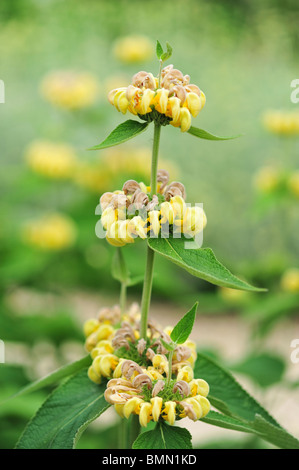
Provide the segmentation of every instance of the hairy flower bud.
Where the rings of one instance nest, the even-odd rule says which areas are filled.
[[[155,90],[156,86],[156,83],[154,78],[152,74],[144,71],[140,71],[133,76],[132,80],[132,84],[137,87],[140,88],[145,88],[153,90]]]
[[[173,391],[174,393],[178,391],[182,397],[183,398],[190,395],[190,388],[187,382],[183,380],[176,382],[173,388]]]
[[[153,388],[152,393],[152,397],[156,397],[164,388],[165,386],[165,382],[162,380],[158,380],[154,387]]]
[[[148,375],[144,374],[140,374],[136,376],[133,381],[133,386],[138,389],[142,389],[145,385],[149,389],[151,389],[153,385],[152,382],[152,381]]]
[[[140,185],[134,180],[129,180],[125,182],[122,189],[124,191],[125,195],[129,195],[133,194],[136,190],[141,190]]]
[[[179,182],[172,182],[171,184],[166,187],[164,194],[166,201],[168,201],[173,197],[177,196],[181,196],[184,199],[186,199],[186,195],[185,188],[183,184]]]

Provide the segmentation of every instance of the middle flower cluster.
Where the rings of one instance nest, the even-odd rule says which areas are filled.
[[[137,238],[144,239],[148,237],[156,237],[160,235],[164,238],[168,238],[172,234],[182,234],[187,237],[193,237],[203,230],[207,222],[206,216],[201,206],[189,207],[185,202],[186,194],[184,186],[181,182],[173,182],[169,184],[169,176],[167,170],[159,170],[157,175],[158,187],[157,194],[150,196],[151,188],[146,186],[143,182],[139,183],[133,180],[127,181],[121,190],[104,193],[100,199],[102,213],[101,218],[102,225],[106,232],[106,239],[112,246],[123,246],[129,243],[134,243]]]

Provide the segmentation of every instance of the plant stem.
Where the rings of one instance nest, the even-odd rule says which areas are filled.
[[[151,298],[152,284],[153,275],[154,257],[154,251],[149,247],[147,247],[147,254],[146,269],[143,288],[141,307],[141,329],[140,333],[142,338],[146,339],[147,333],[147,327],[148,313],[150,305]]]
[[[158,161],[159,145],[160,141],[161,125],[155,122],[154,125],[154,135],[153,146],[152,155],[151,176],[151,196],[153,196],[157,191],[157,177]]]
[[[147,332],[147,328],[148,314],[150,305],[151,297],[153,275],[154,257],[154,251],[148,246],[147,251],[146,269],[144,281],[141,305],[141,329],[140,333],[142,338],[146,339]],[[151,196],[157,193],[157,180],[158,158],[159,147],[160,139],[161,125],[155,122],[154,127],[154,135],[152,155],[151,176]]]
[[[128,447],[128,431],[127,420],[123,419],[121,419],[121,420],[118,431],[118,443],[119,449],[127,449]]]
[[[125,313],[126,309],[127,291],[127,286],[126,282],[122,282],[121,284],[120,295],[120,305],[121,315],[123,315]]]
[[[135,440],[136,440],[140,433],[140,426],[139,419],[139,415],[131,415],[130,425],[129,429],[128,438],[129,443],[128,448],[132,448],[132,446]]]
[[[168,360],[169,369],[168,370],[167,380],[167,384],[169,384],[172,377],[172,363],[174,351],[170,351],[169,353]]]

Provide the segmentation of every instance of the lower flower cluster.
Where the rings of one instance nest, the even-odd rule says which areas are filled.
[[[193,237],[203,230],[207,222],[206,216],[201,206],[190,207],[185,202],[186,195],[184,185],[179,182],[168,183],[169,176],[167,170],[160,170],[157,177],[158,185],[157,194],[151,195],[151,188],[132,180],[127,181],[121,190],[104,193],[100,199],[102,213],[101,218],[102,225],[106,232],[106,240],[114,246],[123,246],[129,243],[134,243],[137,238],[145,240],[148,236],[157,238],[160,234],[165,238],[169,238],[170,234],[182,234],[187,237]]]
[[[133,304],[127,313],[121,318],[120,310],[118,306],[108,309],[102,309],[97,319],[90,319],[85,323],[84,328],[86,339],[86,348],[90,353],[93,361],[88,371],[89,378],[94,382],[100,384],[103,378],[108,379],[105,398],[108,403],[112,404],[119,415],[128,419],[132,413],[138,415],[141,426],[147,426],[149,421],[166,420],[171,426],[177,420],[187,417],[195,421],[205,416],[210,411],[210,404],[207,398],[209,387],[205,380],[194,377],[193,369],[196,358],[196,344],[192,341],[188,340],[183,344],[176,347],[170,367],[169,360],[169,351],[165,348],[165,344],[170,342],[170,335],[172,328],[162,329],[151,321],[148,324],[147,339],[140,338],[139,329],[140,316],[137,305]]]

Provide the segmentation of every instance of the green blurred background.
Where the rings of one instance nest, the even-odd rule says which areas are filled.
[[[147,1],[123,0],[111,2],[99,0],[8,0],[0,2],[0,79],[5,83],[5,103],[1,104],[0,241],[0,336],[6,346],[6,364],[0,364],[1,400],[28,382],[83,354],[82,322],[101,307],[118,303],[119,287],[109,274],[114,249],[95,235],[95,209],[103,192],[120,188],[128,178],[149,182],[149,158],[152,139],[151,129],[130,143],[109,152],[88,152],[88,148],[98,143],[124,119],[106,100],[109,89],[129,84],[131,76],[139,70],[158,72],[158,64],[153,52],[157,38],[163,44],[168,40],[175,51],[170,61],[205,92],[208,103],[192,124],[218,135],[244,134],[241,138],[223,143],[198,140],[170,126],[162,129],[160,168],[168,168],[172,177],[186,184],[189,202],[203,202],[208,221],[204,234],[204,246],[211,246],[219,259],[235,273],[269,290],[267,294],[251,295],[222,290],[193,278],[157,258],[153,297],[153,316],[159,317],[164,325],[175,322],[197,298],[200,302],[200,313],[195,334],[203,348],[236,371],[271,409],[271,397],[284,392],[283,400],[291,400],[298,381],[298,368],[290,363],[290,341],[298,335],[299,247],[299,191],[289,191],[288,178],[299,170],[299,135],[271,132],[263,125],[263,114],[271,109],[299,113],[299,106],[290,101],[291,81],[298,77],[299,7],[295,0],[245,0],[239,1],[223,0]],[[43,392],[1,408],[0,448],[12,448],[25,425],[45,396]],[[55,92],[45,92],[45,79],[67,70],[69,80],[85,83],[81,74],[89,74],[92,99],[77,109],[53,103]],[[195,445],[203,447],[261,447],[262,443],[246,439],[235,441],[235,432],[223,431],[205,440],[195,439]],[[65,238],[58,250],[43,244],[44,219],[58,213]],[[86,431],[80,445],[89,448],[113,447],[114,431],[111,427],[108,443],[99,426]],[[142,275],[145,260],[143,243],[123,249],[132,275]],[[60,177],[50,161],[67,158],[75,163]],[[265,167],[272,169],[282,181],[271,180],[269,186],[255,176]],[[145,39],[132,39],[132,55],[119,52],[125,37],[138,35]],[[46,164],[31,164],[41,150],[35,142],[42,142]],[[129,289],[130,300],[140,301],[141,285]],[[288,428],[298,436],[299,430],[292,422]],[[56,238],[49,227],[46,236]],[[280,417],[280,410],[274,406],[272,411]],[[140,61],[133,56],[140,51]]]

